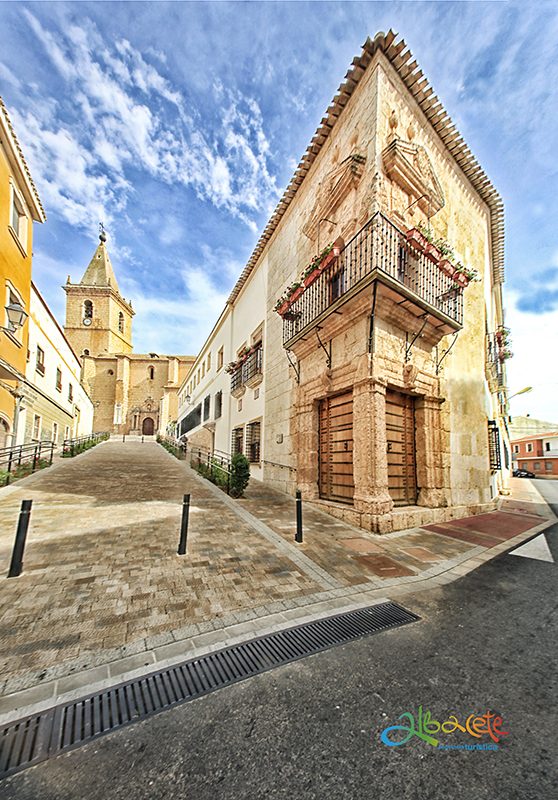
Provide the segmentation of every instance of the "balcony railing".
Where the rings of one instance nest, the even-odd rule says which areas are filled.
[[[243,395],[245,391],[245,387],[243,379],[243,369],[244,365],[240,365],[235,371],[231,373],[231,395],[238,398]]]
[[[231,394],[235,397],[239,397],[243,395],[247,386],[254,388],[260,384],[263,378],[263,349],[260,345],[256,350],[249,355],[231,374]]]
[[[505,387],[505,378],[504,361],[501,357],[502,349],[496,337],[496,333],[489,333],[487,336],[487,351],[486,356],[488,369],[499,388]]]
[[[243,365],[243,380],[245,384],[252,388],[258,385],[262,381],[263,377],[262,367],[263,363],[263,351],[262,347],[258,347],[246,360]]]
[[[459,328],[463,321],[463,289],[422,253],[418,253],[407,242],[406,235],[379,211],[369,221],[345,246],[338,257],[317,278],[292,305],[284,318],[283,331],[284,344],[296,337],[330,309],[334,310],[341,305],[345,296],[355,294],[360,284],[363,286],[375,279],[387,281],[391,286],[400,287],[402,293],[427,311],[438,312],[442,319],[448,320],[454,329]]]

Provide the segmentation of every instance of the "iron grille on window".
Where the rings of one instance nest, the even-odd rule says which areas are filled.
[[[490,467],[492,472],[494,472],[501,469],[501,458],[500,435],[497,423],[495,420],[488,420],[489,451]]]
[[[251,423],[246,426],[246,455],[250,463],[258,463],[260,459],[261,425],[260,421]]]
[[[231,455],[234,455],[238,453],[243,453],[243,428],[239,427],[232,430],[231,447]]]
[[[204,399],[203,408],[203,418],[205,422],[209,417],[210,415],[210,397],[209,395]]]
[[[180,427],[180,435],[181,435],[191,430],[201,424],[202,408],[201,404],[198,404],[185,418],[181,420]]]
[[[214,418],[217,419],[221,417],[222,413],[222,391],[220,391],[215,394],[214,409]]]
[[[246,360],[243,366],[243,381],[246,382],[256,375],[262,372],[263,350],[261,343],[257,348]]]

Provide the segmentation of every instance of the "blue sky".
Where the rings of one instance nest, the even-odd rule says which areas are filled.
[[[109,234],[109,249],[122,292],[135,306],[134,339],[136,351],[195,353],[206,337],[342,78],[367,36],[391,27],[403,36],[465,139],[504,198],[506,207],[507,255],[506,308],[515,354],[509,368],[511,391],[533,384],[534,391],[512,401],[512,411],[558,420],[556,360],[550,354],[558,349],[558,195],[557,191],[558,17],[556,3],[355,3],[351,2],[181,3],[0,3],[0,90],[14,122],[49,218],[35,230],[34,278],[61,322],[65,298],[60,286],[69,274],[79,280],[97,243],[97,221],[103,220]]]

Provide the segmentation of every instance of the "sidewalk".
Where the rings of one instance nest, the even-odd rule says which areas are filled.
[[[109,441],[73,459],[67,459],[0,492],[0,552],[6,572],[21,498],[35,500],[22,577],[15,579],[0,578],[0,642],[1,646],[0,721],[16,717],[35,704],[46,707],[62,696],[67,700],[149,670],[274,629],[357,607],[448,583],[554,523],[554,516],[530,482],[514,478],[512,497],[503,500],[499,512],[378,536],[352,527],[304,504],[304,543],[294,543],[294,499],[252,481],[243,500],[233,500],[154,443]],[[186,491],[192,495],[188,552],[183,558],[176,555],[182,496]]]

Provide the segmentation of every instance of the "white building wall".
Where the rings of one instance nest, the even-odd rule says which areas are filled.
[[[179,422],[198,405],[202,404],[202,423],[186,433],[188,441],[205,443],[211,448],[226,453],[231,453],[232,430],[241,426],[244,430],[244,446],[246,442],[245,429],[250,422],[261,421],[261,460],[259,464],[251,463],[251,475],[258,479],[262,478],[264,426],[264,413],[266,350],[265,314],[267,286],[267,260],[264,259],[236,300],[234,306],[227,306],[198,356],[191,372],[180,388],[178,418]],[[238,353],[244,345],[248,346],[256,342],[255,336],[260,330],[263,344],[263,380],[256,389],[247,387],[241,399],[230,395],[231,377],[226,371],[227,364],[236,360]],[[222,390],[222,413],[220,418],[215,419],[215,394]],[[203,402],[210,395],[210,415],[207,421],[203,420]],[[218,352],[223,348],[223,365],[218,369]],[[208,356],[210,356],[210,366],[208,370]],[[189,403],[184,399],[189,395]]]
[[[32,285],[30,303],[28,353],[26,372],[27,384],[23,391],[25,396],[18,426],[18,443],[22,443],[26,437],[27,424],[32,418],[34,407],[49,401],[54,404],[64,417],[59,426],[58,437],[60,444],[65,437],[67,426],[71,437],[83,436],[92,433],[93,417],[93,403],[80,383],[81,363],[69,344],[45,302],[34,285]],[[38,347],[44,352],[44,374],[37,370]],[[61,373],[61,389],[57,390],[57,368]],[[50,438],[50,426],[48,431],[43,429],[41,438]],[[72,400],[69,390],[72,385]]]

